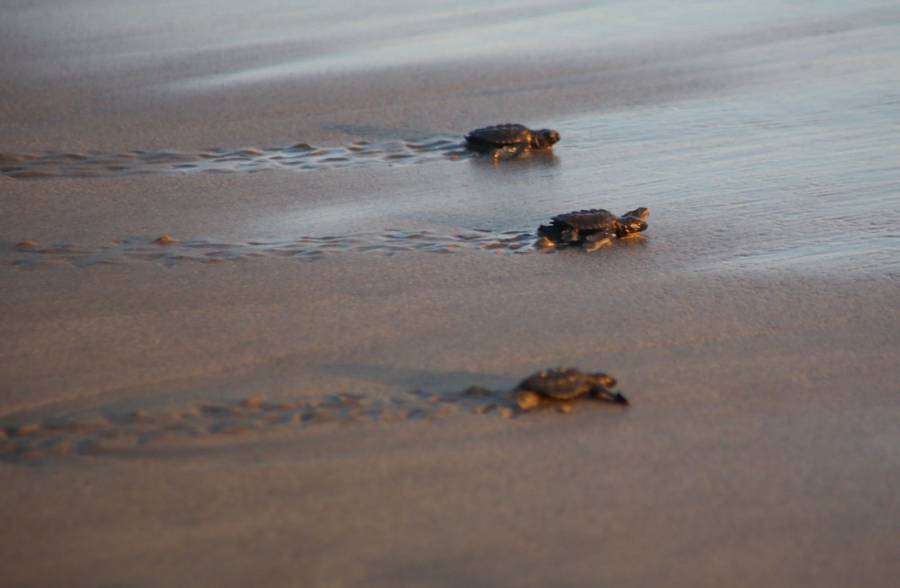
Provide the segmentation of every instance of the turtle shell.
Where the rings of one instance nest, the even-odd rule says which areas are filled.
[[[556,243],[579,239],[578,235],[573,238],[571,229],[577,229],[576,235],[604,232],[615,233],[619,225],[619,218],[608,211],[601,209],[591,209],[572,212],[555,216],[549,225],[541,225],[538,230],[538,234]]]
[[[618,224],[620,218],[605,209],[593,209],[572,212],[555,216],[552,220],[553,223],[558,223],[584,231],[608,230],[614,231]]]
[[[518,389],[532,391],[542,396],[558,400],[571,400],[584,395],[591,391],[592,385],[590,377],[576,369],[570,368],[554,368],[537,372],[524,380],[519,384]]]
[[[530,145],[532,133],[530,129],[520,124],[502,124],[477,129],[469,133],[466,137],[468,143],[480,145],[506,146],[519,145]]]

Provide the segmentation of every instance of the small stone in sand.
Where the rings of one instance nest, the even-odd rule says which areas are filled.
[[[569,414],[572,413],[573,409],[572,405],[569,403],[561,403],[557,408],[558,412],[565,414]]]
[[[23,424],[16,427],[11,427],[7,429],[8,434],[13,437],[21,437],[33,434],[40,430],[40,425],[32,423],[27,424]]]
[[[504,418],[513,418],[515,413],[514,412],[511,408],[507,407],[503,407],[499,410],[499,414]]]
[[[481,386],[473,385],[466,389],[463,393],[466,396],[487,396],[491,395],[491,391]]]
[[[478,405],[473,408],[473,412],[477,414],[485,414],[497,408],[497,404],[493,403]]]
[[[157,238],[154,242],[160,245],[171,245],[176,243],[177,241],[175,238],[168,234],[163,234]]]
[[[240,413],[240,410],[231,406],[215,405],[211,404],[209,405],[204,405],[200,406],[200,410],[203,414],[215,416],[236,415]]]
[[[457,411],[456,407],[452,405],[448,405],[444,404],[436,408],[431,411],[431,418],[440,418],[447,417],[453,414]]]
[[[15,247],[19,249],[32,249],[36,247],[38,243],[28,240],[27,240],[17,243]]]
[[[238,421],[229,421],[225,422],[216,423],[209,428],[210,432],[216,434],[238,435],[247,433],[259,428],[250,423]]]
[[[260,409],[263,404],[263,400],[258,397],[250,397],[252,398],[247,398],[241,401],[241,406],[248,409],[255,410]]]
[[[152,416],[146,412],[138,410],[137,411],[133,411],[124,416],[127,423],[148,423],[153,421]]]

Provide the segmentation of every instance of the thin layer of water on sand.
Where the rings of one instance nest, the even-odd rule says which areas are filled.
[[[305,236],[293,240],[226,242],[195,239],[180,241],[168,235],[155,238],[132,237],[95,247],[84,247],[70,243],[39,244],[31,241],[0,243],[0,266],[28,269],[66,265],[84,268],[140,261],[159,263],[168,267],[183,262],[217,263],[265,257],[287,258],[299,261],[316,261],[335,254],[354,253],[388,256],[410,252],[417,252],[446,254],[462,251],[484,250],[502,254],[524,254],[535,251],[536,235],[529,231],[516,231],[464,230],[442,233],[427,230],[411,231],[389,229],[378,233],[361,233],[317,237]]]

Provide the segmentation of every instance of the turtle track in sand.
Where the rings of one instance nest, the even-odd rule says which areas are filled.
[[[299,171],[313,171],[323,169],[355,167],[378,163],[392,165],[411,165],[437,160],[455,160],[475,158],[477,154],[467,149],[462,139],[457,137],[438,136],[419,141],[404,141],[400,140],[377,142],[358,141],[348,145],[332,147],[316,147],[305,143],[264,148],[212,148],[195,152],[182,152],[174,150],[134,150],[118,153],[91,151],[80,152],[52,151],[35,154],[0,153],[0,174],[17,179],[65,178],[78,177],[110,177],[140,175],[184,175],[210,173],[252,173],[270,170],[285,169]]]
[[[225,242],[199,239],[163,241],[144,237],[128,238],[93,247],[84,247],[70,243],[43,244],[27,241],[17,243],[0,241],[0,266],[28,269],[66,265],[85,268],[101,265],[113,265],[131,262],[148,262],[171,266],[181,263],[215,263],[232,262],[264,257],[275,257],[310,262],[348,253],[388,256],[409,252],[448,253],[478,250],[504,254],[522,254],[534,252],[535,233],[525,231],[494,232],[487,230],[465,230],[443,233],[428,231],[410,231],[389,229],[381,232],[315,237],[301,237],[293,240]]]
[[[239,437],[287,429],[300,430],[325,424],[343,425],[443,419],[462,414],[476,414],[499,418],[516,418],[519,414],[512,393],[473,386],[461,392],[433,393],[421,390],[384,397],[359,394],[335,394],[311,401],[279,403],[250,398],[228,403],[199,403],[180,410],[161,413],[147,412],[105,413],[89,418],[47,418],[38,422],[0,425],[0,460],[12,463],[41,463],[47,460],[79,456],[128,456],[148,449],[168,447],[185,448],[214,438]]]

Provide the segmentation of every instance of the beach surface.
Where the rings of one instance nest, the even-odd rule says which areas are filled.
[[[393,0],[375,10],[348,3],[216,2],[77,1],[7,2],[0,26],[0,502],[0,568],[8,586],[785,586],[893,586],[900,571],[900,185],[900,8],[893,2],[721,3],[462,2],[451,9]],[[609,372],[632,403],[627,407],[584,400],[571,413],[518,411],[511,392],[526,375],[554,365]],[[643,205],[651,210],[648,231],[595,252],[535,250],[535,229],[556,214],[591,207],[621,213]],[[461,147],[467,130],[508,121],[559,130],[563,139],[551,152],[498,163]]]

